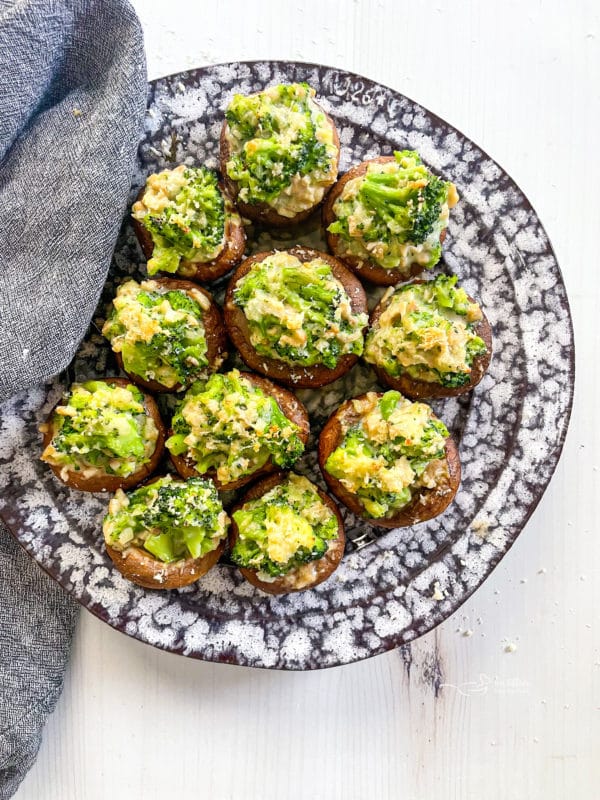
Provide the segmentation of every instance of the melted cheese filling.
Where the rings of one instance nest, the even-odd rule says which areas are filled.
[[[142,433],[144,444],[144,461],[137,461],[134,456],[126,457],[118,457],[106,450],[107,465],[115,472],[121,468],[120,476],[126,477],[136,471],[142,464],[147,462],[155,451],[158,434],[158,429],[152,417],[146,413],[143,405],[135,402],[131,393],[126,387],[116,386],[107,391],[86,392],[88,409],[99,414],[108,406],[118,410],[131,409],[133,414],[145,414]],[[52,432],[52,438],[41,454],[41,460],[53,466],[61,467],[60,475],[63,480],[67,480],[70,473],[76,472],[86,478],[98,477],[109,474],[106,469],[91,463],[86,456],[90,449],[84,445],[79,448],[71,446],[67,452],[55,448],[55,439],[60,430],[59,417],[77,417],[78,410],[68,405],[60,405],[56,407],[52,421],[44,425],[45,433],[49,428]],[[118,426],[121,421],[118,417],[111,420],[111,427]],[[73,384],[72,389],[82,389],[78,384]],[[85,436],[85,428],[81,431]]]
[[[357,314],[353,311],[349,297],[343,285],[331,272],[328,278],[319,277],[314,280],[336,295],[333,318],[318,322],[323,326],[320,331],[312,318],[310,303],[296,298],[288,299],[286,286],[281,277],[284,268],[308,272],[326,264],[319,258],[304,263],[288,252],[278,252],[253,266],[250,272],[240,282],[240,288],[254,272],[263,271],[267,273],[269,289],[258,289],[244,302],[243,311],[247,320],[256,325],[250,325],[250,340],[253,346],[261,352],[267,347],[269,356],[278,359],[301,363],[307,356],[308,330],[311,335],[313,348],[320,353],[328,352],[333,339],[342,345],[341,354],[352,352],[354,345],[363,340],[363,327],[367,321],[366,314]],[[274,326],[273,334],[281,345],[288,345],[299,351],[297,357],[284,359],[276,350],[269,348],[262,329],[262,320],[267,317],[274,317],[283,332]]]
[[[372,455],[366,452],[349,452],[341,446],[335,450],[336,472],[338,479],[347,490],[354,494],[365,488],[374,487],[386,493],[397,494],[408,488],[425,487],[432,489],[446,463],[445,459],[432,460],[421,475],[417,475],[408,456],[398,454],[391,465],[384,455]],[[351,401],[353,411],[360,416],[360,426],[370,441],[377,445],[383,445],[397,439],[404,440],[408,446],[419,444],[432,415],[430,407],[425,404],[401,398],[388,418],[384,419],[381,412],[377,393],[369,392],[364,397]],[[342,429],[344,436],[352,426],[346,420],[342,420]]]
[[[315,536],[312,526],[307,520],[300,517],[290,508],[274,508],[266,521],[267,549],[268,556],[274,561],[281,563],[287,563],[301,546],[311,550],[315,540]]]
[[[141,291],[163,294],[170,290],[151,280],[145,281],[138,285],[135,281],[130,280],[120,286],[114,299],[113,304],[118,313],[117,320],[125,327],[125,331],[111,340],[112,349],[116,352],[121,352],[125,343],[134,344],[138,342],[149,343],[156,334],[165,332],[164,324],[172,324],[180,322],[191,328],[203,328],[202,321],[186,310],[174,309],[166,297],[160,304],[149,307],[142,305],[138,300],[138,296]],[[185,292],[195,300],[203,311],[210,309],[210,301],[200,292],[193,289]],[[109,324],[107,321],[103,329],[103,333]]]
[[[170,206],[176,206],[177,195],[187,186],[188,182],[185,173],[188,168],[184,165],[180,165],[171,170],[166,170],[148,176],[143,196],[132,205],[132,216],[142,224],[147,214],[160,216]],[[227,224],[228,220],[241,225],[241,218],[234,210],[229,200],[225,196],[225,225],[221,241],[208,253],[201,251],[202,244],[196,236],[194,240],[194,247],[198,248],[198,252],[188,252],[186,258],[181,261],[182,269],[177,270],[182,274],[195,274],[195,270],[192,265],[199,263],[207,263],[217,258],[225,247]],[[207,216],[196,201],[195,206],[195,225],[201,228],[208,224]],[[170,222],[179,226],[184,230],[189,227],[189,220],[181,213],[173,213],[170,218]]]
[[[462,315],[438,306],[423,293],[428,291],[418,284],[414,289],[405,289],[394,294],[392,289],[381,299],[384,304],[389,297],[389,302],[368,335],[364,353],[365,360],[387,370],[392,374],[399,374],[410,367],[419,367],[418,377],[422,380],[437,381],[440,373],[470,373],[471,369],[468,363],[467,345],[476,335],[470,326],[483,318],[480,307],[474,303],[469,304],[466,314]]]
[[[159,214],[169,206],[177,195],[187,184],[185,173],[186,168],[183,164],[171,170],[166,170],[148,177],[145,190],[142,199],[135,202],[132,208],[133,216],[141,222],[148,212]]]
[[[327,146],[329,158],[327,168],[314,170],[306,175],[296,173],[289,184],[271,201],[266,203],[282,217],[291,218],[321,202],[326,191],[337,179],[337,162],[339,150],[334,141],[334,130],[331,123],[313,99],[315,93],[314,89],[309,89],[308,105],[311,111],[311,118],[315,128],[315,139]],[[289,146],[307,122],[304,113],[278,103],[278,86],[273,86],[259,93],[272,100],[273,115],[278,118],[281,133],[279,139],[283,147]],[[251,154],[257,147],[257,140],[246,141],[227,125],[225,129],[225,136],[233,156],[245,151]],[[239,199],[244,202],[252,202],[247,187],[242,187],[239,193]],[[273,174],[281,173],[282,168],[280,164],[273,164]]]
[[[459,198],[455,185],[450,184],[446,203],[442,205],[438,221],[431,233],[424,242],[417,244],[409,242],[400,242],[392,235],[389,241],[366,241],[363,234],[374,222],[374,212],[360,200],[359,191],[364,180],[364,174],[347,182],[334,204],[333,211],[336,216],[344,215],[345,204],[351,204],[353,211],[347,216],[349,240],[341,236],[336,237],[335,254],[341,256],[352,256],[365,261],[374,261],[380,266],[407,271],[414,265],[425,267],[430,263],[434,251],[439,245],[441,231],[448,225],[449,209],[458,202]],[[398,162],[389,162],[384,164],[369,164],[367,173],[392,173],[398,170]],[[426,181],[413,181],[414,188],[427,183]],[[384,259],[392,260],[394,265],[381,264]]]

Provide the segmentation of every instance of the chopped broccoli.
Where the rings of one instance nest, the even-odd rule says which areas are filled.
[[[89,381],[82,384],[73,384],[67,396],[55,412],[52,421],[54,434],[42,457],[44,461],[59,466],[67,466],[70,470],[79,471],[91,466],[101,468],[106,474],[126,477],[148,462],[154,448],[157,435],[156,426],[145,410],[143,394],[134,386],[114,386],[102,381]]]
[[[130,279],[118,288],[111,313],[103,328],[103,334],[110,342],[113,349],[121,354],[125,370],[148,380],[156,380],[170,389],[177,384],[187,385],[204,375],[209,364],[203,319],[203,311],[198,302],[181,290],[165,290],[160,285],[150,281],[141,285]],[[147,330],[154,331],[148,338]]]
[[[176,273],[182,260],[205,263],[215,258],[223,247],[225,231],[226,212],[224,199],[218,184],[218,178],[215,172],[204,167],[189,168],[182,165],[173,170],[168,170],[149,177],[143,199],[134,204],[133,214],[151,234],[155,248],[147,266],[150,276],[159,271]]]
[[[242,376],[236,369],[226,374],[214,374],[205,382],[195,383],[186,394],[172,421],[173,433],[165,445],[176,456],[187,452],[195,463],[197,472],[202,475],[214,469],[222,485],[259,470],[270,458],[278,467],[289,467],[298,460],[304,450],[298,426],[286,417],[273,397],[267,394]]]
[[[189,557],[198,558],[213,550],[225,535],[228,521],[213,483],[196,477],[183,482],[168,475],[127,494],[119,493],[111,503],[103,525],[106,541],[118,550],[131,546],[143,547],[160,561],[167,562]]]
[[[440,275],[432,281],[398,287],[389,301],[377,324],[369,331],[365,347],[365,359],[383,368],[392,378],[406,373],[415,379],[439,383],[446,387],[460,387],[468,384],[474,359],[486,352],[486,344],[475,332],[475,321],[481,318],[481,311],[478,305],[471,302],[465,290],[457,285],[457,276]]]
[[[232,137],[240,145],[227,163],[227,175],[241,187],[240,196],[247,203],[272,203],[291,182],[295,175],[303,176],[318,172],[328,172],[332,161],[331,147],[317,137],[317,126],[323,123],[324,117],[312,101],[313,92],[307,84],[279,85],[258,94],[247,96],[235,95],[226,112],[226,118]]]
[[[445,453],[445,440],[449,435],[447,428],[441,421],[433,417],[428,406],[421,403],[412,403],[396,391],[388,391],[363,414],[359,420],[346,431],[341,443],[328,457],[325,468],[332,476],[344,482],[345,487],[356,494],[369,516],[376,518],[388,516],[411,502],[416,483],[431,461],[443,458]],[[385,436],[374,437],[368,432],[373,429],[379,430],[381,420],[388,423]]]
[[[231,554],[232,561],[239,566],[249,568],[270,577],[280,577],[303,564],[319,559],[327,552],[328,542],[338,535],[338,522],[334,514],[323,502],[313,484],[301,476],[290,474],[286,480],[255,500],[246,503],[232,515],[238,528],[238,538]]]
[[[430,173],[422,163],[418,154],[410,151],[403,151],[394,153],[398,166],[397,171],[385,174],[382,181],[380,173],[367,171],[358,193],[366,208],[374,212],[375,222],[372,226],[371,239],[387,241],[393,236],[401,243],[422,244],[429,237],[438,221],[443,205],[447,201],[448,184]]]
[[[386,268],[406,268],[417,256],[415,252],[407,251],[407,246],[419,248],[418,263],[426,267],[434,266],[441,256],[440,233],[447,223],[447,216],[444,212],[451,184],[432,174],[422,163],[417,153],[412,151],[403,151],[394,153],[396,164],[370,165],[364,175],[348,182],[334,206],[336,220],[328,226],[328,231],[341,237],[345,242],[349,254],[362,256]]]
[[[234,292],[235,303],[242,308],[248,321],[252,343],[258,353],[294,365],[309,366],[321,364],[333,369],[343,354],[361,355],[363,346],[362,328],[367,324],[366,314],[357,314],[348,309],[349,300],[342,285],[334,276],[329,265],[318,259],[303,263],[293,255],[281,252],[267,258],[255,265],[238,283]]]

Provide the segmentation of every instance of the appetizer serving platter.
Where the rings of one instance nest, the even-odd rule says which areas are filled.
[[[147,174],[182,163],[216,167],[223,111],[235,92],[250,93],[276,83],[306,81],[316,89],[317,99],[336,122],[341,140],[341,172],[365,159],[403,149],[417,150],[429,168],[456,184],[462,201],[452,210],[442,263],[434,270],[455,273],[470,295],[478,298],[494,329],[494,355],[487,375],[471,394],[431,403],[459,442],[463,481],[454,503],[440,517],[413,527],[389,531],[370,526],[342,508],[348,539],[346,554],[337,573],[316,588],[288,595],[266,596],[251,585],[225,560],[196,584],[176,591],[149,591],[124,580],[105,553],[101,525],[109,497],[72,491],[60,484],[39,458],[42,443],[38,428],[70,381],[118,374],[114,356],[98,330],[116,286],[127,276],[144,277],[144,260],[126,213],[109,277],[96,317],[70,368],[53,383],[21,394],[4,407],[0,428],[0,515],[27,552],[80,603],[113,627],[144,642],[194,658],[258,667],[304,670],[339,665],[372,656],[408,642],[429,631],[454,612],[485,579],[513,543],[542,496],[558,461],[569,419],[574,381],[574,345],[568,302],[560,270],[546,234],[531,205],[512,179],[474,143],[423,107],[391,89],[340,69],[290,62],[251,62],[217,65],[170,76],[151,83],[145,128],[129,202],[133,201]],[[312,434],[306,454],[295,468],[322,486],[314,447],[324,421],[343,400],[378,387],[374,373],[361,362],[342,379],[322,389],[297,391],[311,414]],[[317,216],[290,233],[249,230],[251,252],[301,244],[327,250]],[[225,278],[210,288],[222,302]],[[371,308],[382,290],[369,290]]]

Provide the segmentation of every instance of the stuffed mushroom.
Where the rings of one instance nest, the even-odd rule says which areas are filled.
[[[279,468],[292,466],[302,455],[309,436],[309,419],[305,408],[291,392],[259,376],[233,370],[229,373],[212,375],[206,382],[195,383],[187,393],[173,418],[171,434],[167,440],[167,448],[177,471],[185,478],[195,475],[209,476],[221,490],[236,489],[259,476]]]
[[[391,157],[379,157],[362,163],[349,170],[336,184],[329,194],[323,209],[323,219],[329,247],[332,253],[363,278],[380,285],[393,285],[434,266],[440,259],[450,210],[459,200],[455,185],[430,173],[415,151],[398,151]]]
[[[132,208],[133,225],[144,254],[148,260],[147,269],[150,277],[159,272],[174,273],[184,278],[200,281],[213,281],[231,270],[242,258],[245,246],[245,233],[241,219],[224,187],[219,183],[216,173],[204,167],[191,167],[180,165],[173,169],[150,175]]]
[[[242,358],[249,367],[284,384],[301,387],[319,387],[336,380],[351,369],[364,349],[363,332],[368,321],[366,295],[359,281],[334,258],[313,249],[297,247],[290,250],[259,253],[245,260],[232,277],[228,287],[224,309],[227,329]]]
[[[190,281],[163,278],[139,283],[130,279],[120,286],[112,303],[112,310],[102,330],[116,355],[119,366],[135,382],[151,391],[160,392],[176,391],[185,388],[195,381],[220,368],[226,356],[227,337],[220,311],[209,293]]]
[[[306,84],[275,85],[250,96],[235,95],[227,108],[220,141],[221,171],[228,189],[235,198],[241,213],[249,219],[276,226],[284,226],[303,221],[321,202],[326,192],[337,178],[339,157],[339,140],[334,123],[314,99],[315,91]]]
[[[169,589],[182,587],[197,580],[216,564],[225,548],[229,521],[214,485],[209,481],[198,478],[182,481],[166,474],[127,494],[119,489],[111,500],[102,525],[107,552],[117,568],[127,579],[146,588]]]
[[[279,594],[312,588],[328,578],[339,565],[344,552],[345,538],[343,523],[336,505],[329,496],[304,477],[293,473],[270,476],[252,487],[233,511],[230,538],[231,558],[248,581],[269,594]]]
[[[145,480],[156,468],[164,449],[164,427],[155,401],[127,380],[118,377],[73,384],[60,402],[56,405],[49,418],[39,429],[44,434],[42,460],[49,464],[54,473],[63,483],[78,490],[96,492],[129,488]]]
[[[492,335],[490,326],[480,306],[461,288],[456,286],[457,277],[441,275],[431,281],[410,283],[387,291],[372,313],[363,356],[374,368],[380,381],[414,399],[453,396],[469,391],[481,380],[489,365],[492,352]]]
[[[428,405],[408,400],[394,390],[383,393],[371,392],[346,402],[331,416],[322,431],[319,442],[319,462],[322,473],[332,493],[356,514],[376,525],[389,528],[408,526],[437,516],[449,505],[457,491],[460,480],[460,465],[457,448],[445,425],[437,419]]]

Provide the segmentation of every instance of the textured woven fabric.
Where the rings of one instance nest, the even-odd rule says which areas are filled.
[[[137,18],[125,0],[0,0],[0,400],[39,383],[61,371],[70,361],[90,321],[107,272],[128,191],[145,108],[146,81],[142,34]],[[11,797],[37,754],[43,725],[60,692],[77,611],[67,596],[22,551],[0,524],[0,799]]]
[[[107,272],[129,185],[145,108],[146,80],[141,30],[133,11],[121,0],[17,0],[11,4],[0,0],[0,383],[0,400],[60,372],[70,361],[87,328]]]
[[[47,716],[53,709],[61,690],[76,618],[76,607],[59,586],[36,566],[0,523],[0,567],[2,578],[0,595],[0,799],[10,797],[33,762],[40,744],[43,725]]]

